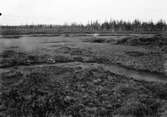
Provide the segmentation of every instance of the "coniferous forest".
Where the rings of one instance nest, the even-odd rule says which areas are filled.
[[[86,24],[86,25],[74,23],[69,25],[68,24],[60,25],[29,25],[11,26],[1,26],[1,33],[4,34],[53,34],[58,33],[56,34],[69,33],[103,33],[120,32],[123,33],[121,32],[129,33],[127,32],[134,33],[148,33],[163,32],[167,30],[167,25],[165,21],[161,20],[157,21],[159,22],[153,23],[152,21],[148,22],[144,22],[137,20],[132,21],[134,22],[130,22],[119,20],[121,21],[112,20],[111,21],[107,21],[102,23],[100,23],[97,21]]]

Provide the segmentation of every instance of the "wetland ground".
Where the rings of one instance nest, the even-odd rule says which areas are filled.
[[[35,36],[26,35],[15,38],[1,37],[0,40],[0,116],[5,117],[76,117],[167,117],[167,44],[167,36],[163,34],[134,34],[122,35],[84,35],[74,36],[76,35],[44,36],[41,35]]]

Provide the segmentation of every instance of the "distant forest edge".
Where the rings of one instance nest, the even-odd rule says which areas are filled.
[[[161,20],[156,23],[150,22],[142,22],[138,20],[134,20],[133,22],[119,21],[118,21],[112,20],[114,21],[109,21],[101,23],[100,23],[97,21],[85,25],[81,24],[62,25],[29,25],[11,26],[0,26],[0,31],[1,35],[13,35],[32,34],[55,34],[72,33],[112,33],[149,33],[166,32],[167,30],[167,25],[165,21]]]

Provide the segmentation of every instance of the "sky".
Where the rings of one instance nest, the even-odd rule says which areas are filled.
[[[111,19],[130,21],[135,20],[133,19],[138,19],[142,21],[151,21],[156,22],[161,19],[166,20],[167,20],[167,0],[0,0],[0,11],[2,14],[2,16],[0,16],[0,25],[13,25],[36,24],[70,24],[75,22],[77,23],[81,23],[85,24],[89,22],[98,20],[99,22],[108,21]]]

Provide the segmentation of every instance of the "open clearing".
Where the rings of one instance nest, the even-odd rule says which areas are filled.
[[[69,117],[127,117],[163,117],[167,116],[167,48],[166,44],[167,40],[164,35],[143,34],[138,34],[134,35],[93,36],[92,35],[78,36],[71,35],[65,36],[24,36],[17,38],[0,38],[0,103],[0,114],[5,117],[7,116],[12,117],[52,117],[56,116]]]

